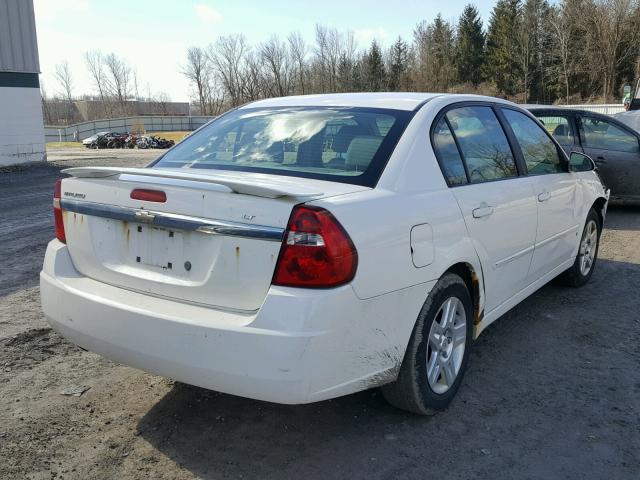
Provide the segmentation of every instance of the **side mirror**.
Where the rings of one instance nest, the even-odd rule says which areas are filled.
[[[597,169],[596,165],[592,158],[585,154],[577,151],[571,151],[569,158],[569,170],[573,172],[580,172],[593,171]]]

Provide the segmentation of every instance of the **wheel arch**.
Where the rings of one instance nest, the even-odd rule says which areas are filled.
[[[594,202],[591,208],[595,210],[598,215],[599,220],[600,224],[600,228],[602,229],[604,225],[604,221],[606,210],[607,203],[607,199],[603,197],[598,197]]]
[[[453,273],[461,277],[465,283],[470,294],[473,306],[474,328],[480,323],[484,315],[484,311],[481,307],[481,289],[483,288],[481,278],[482,280],[482,273],[475,270],[474,266],[467,262],[459,262],[449,267],[444,273]]]

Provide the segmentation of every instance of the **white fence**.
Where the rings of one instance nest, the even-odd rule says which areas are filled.
[[[557,105],[557,107],[572,108],[579,109],[592,112],[610,115],[623,112],[624,108],[622,104],[585,104],[581,105]]]
[[[99,120],[84,122],[68,126],[45,126],[45,142],[72,141],[80,141],[102,131],[128,132],[138,129],[142,129],[146,132],[175,131],[193,131],[216,117],[208,116],[137,116],[131,117]]]

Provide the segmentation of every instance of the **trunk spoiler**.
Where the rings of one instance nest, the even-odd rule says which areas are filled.
[[[236,174],[230,174],[218,171],[214,173],[193,173],[169,169],[102,167],[75,167],[62,170],[62,172],[77,178],[94,178],[107,179],[116,178],[122,175],[140,176],[173,179],[207,183],[225,186],[235,193],[270,198],[289,197],[307,200],[313,198],[322,196],[323,192],[300,186],[292,186],[277,182],[265,175],[255,174],[247,175],[247,178],[241,178]]]

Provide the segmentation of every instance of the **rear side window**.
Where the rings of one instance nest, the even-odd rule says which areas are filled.
[[[625,152],[634,153],[639,151],[639,145],[637,137],[613,124],[609,122],[593,117],[582,117],[582,123],[585,143],[585,147]]]
[[[221,117],[186,139],[168,152],[155,164],[154,168],[213,169],[266,173],[312,178],[370,186],[374,186],[413,112],[386,109],[326,107],[318,106],[239,109]]]
[[[536,116],[544,126],[548,133],[552,135],[561,145],[570,146],[574,144],[574,137],[572,128],[568,118],[563,116],[556,116],[536,115]]]
[[[500,124],[491,107],[483,106],[470,106],[452,109],[446,113],[446,117],[458,142],[463,159],[466,164],[471,183],[476,183],[513,177],[518,175],[514,158],[506,136]]]
[[[468,183],[462,159],[455,143],[455,140],[444,118],[441,118],[435,127],[433,133],[433,139],[434,147],[438,156],[439,161],[450,186],[464,184]]]
[[[560,173],[565,171],[557,147],[549,137],[539,125],[525,114],[511,109],[501,109],[519,144],[529,173],[534,174],[547,174]]]

